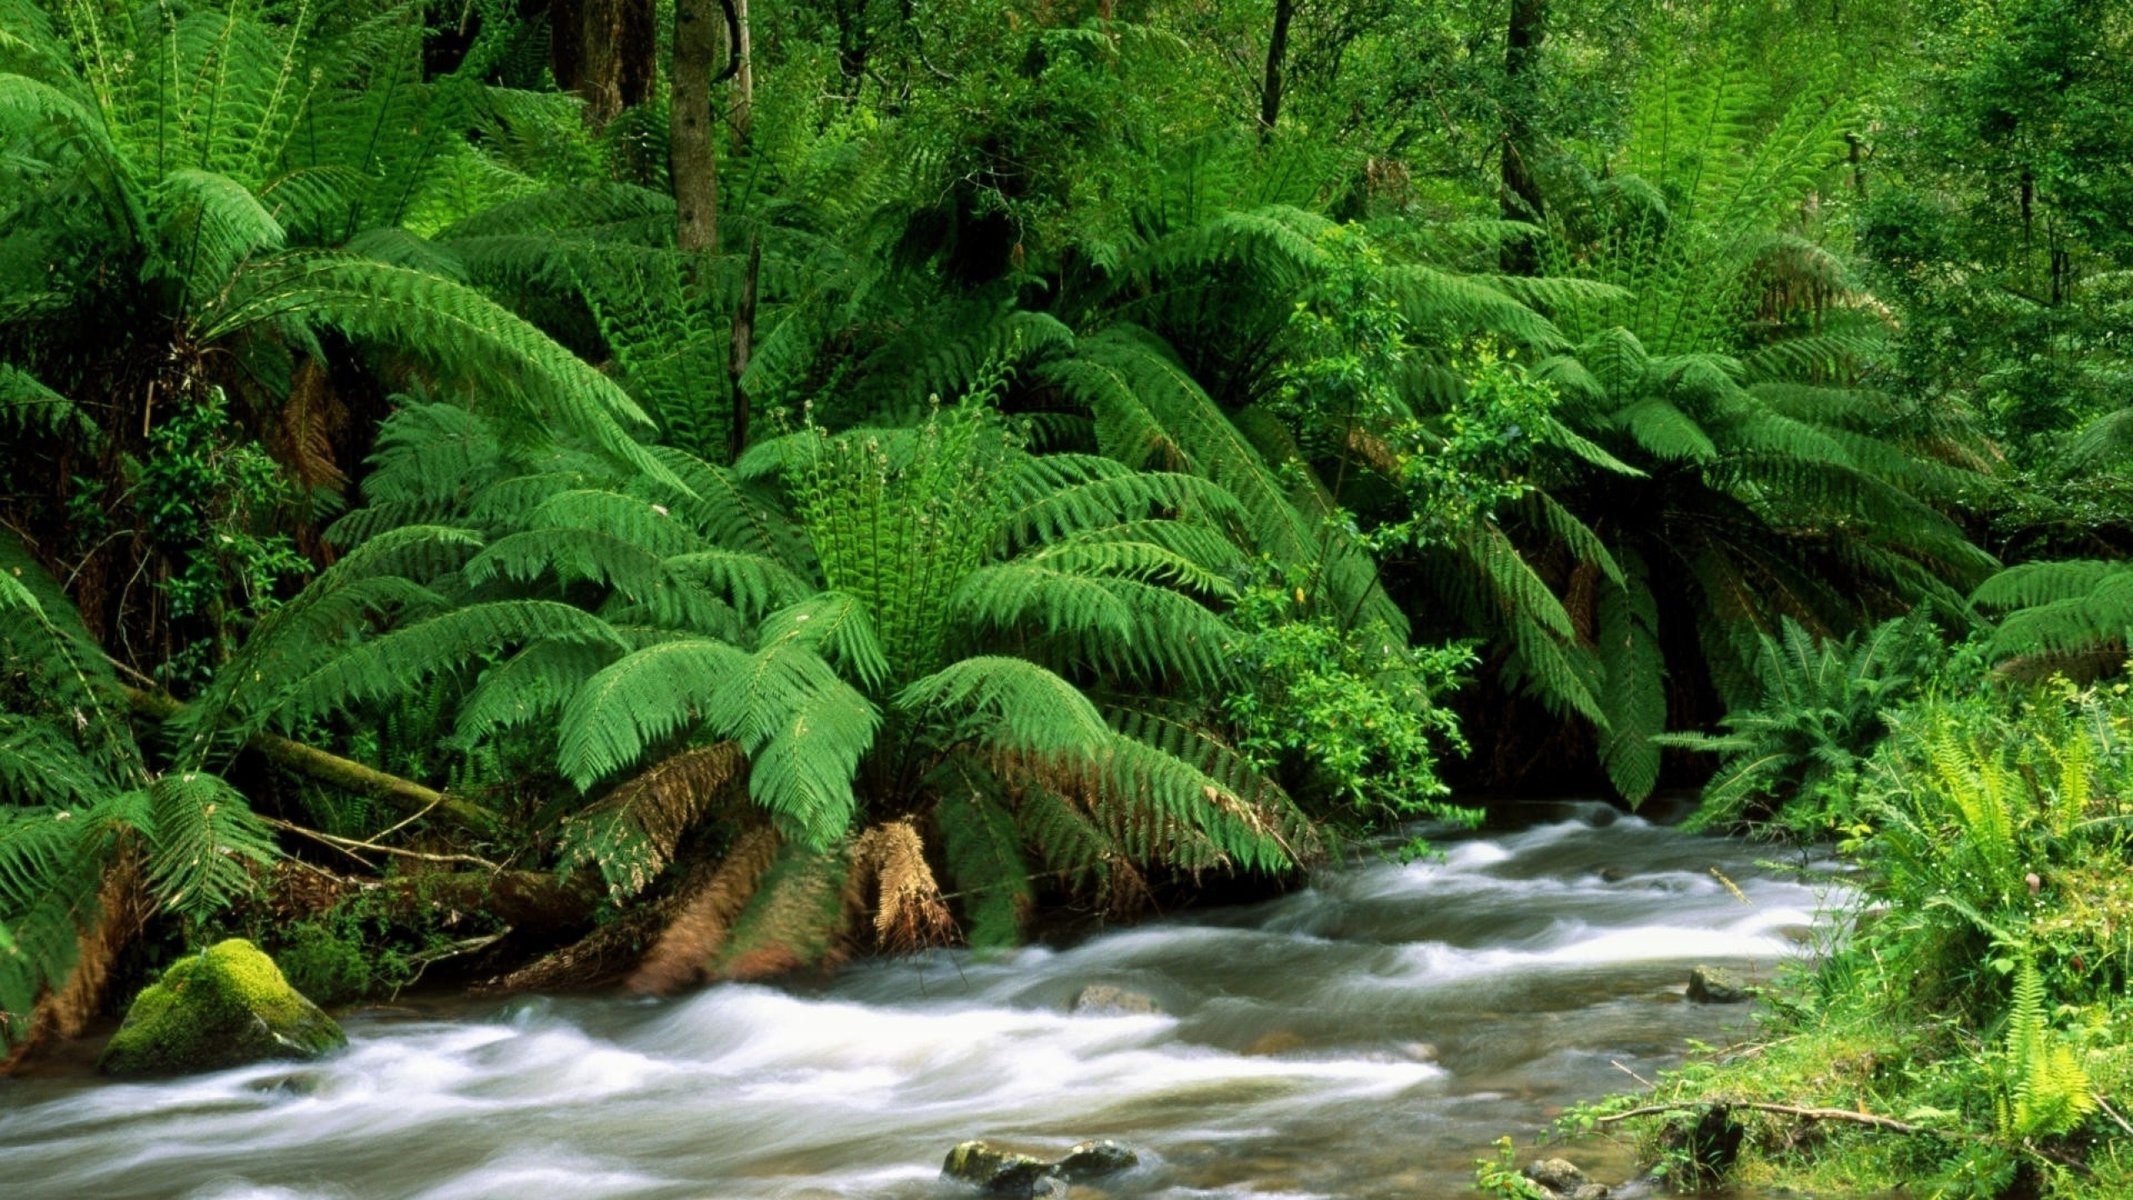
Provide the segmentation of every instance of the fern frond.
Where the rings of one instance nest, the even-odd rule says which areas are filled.
[[[1634,806],[1646,798],[1658,780],[1660,751],[1651,739],[1663,731],[1666,716],[1665,665],[1657,640],[1658,612],[1641,558],[1629,555],[1624,585],[1599,590],[1595,641],[1606,680],[1601,696],[1606,723],[1601,746],[1601,758],[1617,791]]]
[[[467,286],[424,273],[346,256],[292,251],[242,272],[229,295],[208,311],[196,336],[212,342],[254,327],[287,321],[334,327],[353,338],[410,353],[444,375],[461,379],[478,394],[516,403],[522,421],[573,434],[637,471],[679,487],[671,471],[628,434],[628,428],[650,428],[648,416],[614,383],[530,325]]]
[[[856,907],[871,884],[874,911],[873,924],[876,945],[888,950],[907,951],[946,942],[955,932],[955,925],[927,859],[923,840],[909,820],[897,820],[874,825],[856,840],[850,852],[850,871],[845,883],[845,906],[848,912]]]
[[[965,781],[933,806],[933,821],[940,836],[946,866],[961,903],[969,945],[978,950],[1006,948],[1015,944],[1035,900],[1013,817],[981,789]]]
[[[272,833],[252,812],[244,798],[219,777],[197,771],[165,774],[149,785],[148,794],[153,821],[147,868],[148,884],[165,907],[197,921],[219,912],[256,887],[252,867],[270,864],[278,853]]]
[[[588,863],[598,867],[613,900],[620,902],[640,894],[670,862],[683,836],[710,811],[748,765],[738,747],[728,742],[686,750],[663,759],[572,816],[563,826],[558,856],[565,867]]]
[[[1096,755],[1110,739],[1110,730],[1095,707],[1077,686],[1025,658],[979,656],[962,659],[905,687],[895,698],[898,708],[925,715],[926,722],[943,721],[962,736],[1002,748],[1039,754]]]

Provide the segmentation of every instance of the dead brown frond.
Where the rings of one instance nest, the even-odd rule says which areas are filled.
[[[49,1040],[77,1037],[101,1009],[105,988],[118,955],[137,936],[149,910],[137,854],[121,853],[105,874],[97,898],[98,911],[95,921],[78,938],[76,963],[63,986],[42,993],[29,1017],[29,1030],[0,1061],[0,1076],[10,1074]],[[10,1038],[20,1033],[11,1029]]]
[[[722,802],[735,798],[734,783],[744,775],[748,760],[735,743],[724,742],[674,753],[621,784],[571,818],[572,824],[626,823],[642,835],[641,852],[627,861],[627,877],[612,887],[620,899],[642,892],[671,860],[684,835]]]
[[[712,969],[715,977],[730,980],[759,980],[809,966],[826,965],[836,957],[843,927],[842,885],[849,867],[845,850],[820,852],[785,846],[732,930]]]
[[[334,440],[345,433],[349,422],[348,409],[332,386],[328,372],[314,359],[307,358],[295,371],[287,394],[267,438],[269,451],[306,491],[319,488],[341,489],[347,481],[336,460]]]
[[[870,827],[855,843],[844,891],[844,909],[848,917],[864,910],[871,898],[875,941],[880,948],[900,951],[947,943],[956,937],[956,926],[925,856],[924,841],[908,820],[898,820]]]
[[[704,884],[686,897],[626,985],[631,991],[658,995],[669,994],[698,980],[726,942],[737,918],[749,903],[776,856],[781,842],[768,826],[759,826],[739,836],[723,863]]]

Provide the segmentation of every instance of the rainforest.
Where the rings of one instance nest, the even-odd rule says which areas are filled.
[[[0,0],[0,1177],[16,1197],[1407,1197],[2133,1197],[2133,7],[2093,0]]]

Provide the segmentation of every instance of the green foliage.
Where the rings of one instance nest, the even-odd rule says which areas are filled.
[[[2034,962],[2024,959],[2016,968],[2003,1052],[2005,1059],[2005,1090],[1995,1106],[2001,1137],[2019,1140],[2060,1137],[2080,1126],[2098,1107],[2088,1075],[2081,1066],[2074,1047],[2047,1029],[2044,982]]]
[[[106,903],[128,904],[139,887],[161,908],[198,923],[253,889],[253,868],[275,857],[275,841],[239,794],[214,775],[192,772],[152,773],[120,712],[123,696],[109,664],[86,636],[79,615],[11,541],[0,553],[0,609],[5,670],[0,680],[7,707],[0,729],[0,846],[0,1015],[0,1037],[9,1047],[31,1034],[31,1014],[42,997],[65,988],[85,944],[95,946]]]
[[[1457,644],[1433,651],[1409,651],[1397,658],[1384,655],[1381,646],[1335,626],[1330,619],[1299,614],[1304,589],[1276,576],[1249,588],[1238,601],[1233,618],[1240,632],[1227,650],[1244,684],[1222,699],[1223,714],[1239,730],[1238,746],[1259,768],[1300,780],[1317,813],[1330,817],[1344,810],[1352,820],[1401,820],[1427,816],[1472,826],[1481,819],[1481,810],[1452,804],[1438,765],[1444,755],[1467,749],[1454,717],[1441,703],[1475,661],[1470,647]]]
[[[1518,1167],[1516,1146],[1510,1136],[1502,1136],[1495,1143],[1496,1154],[1494,1158],[1475,1159],[1474,1189],[1495,1200],[1549,1200],[1553,1193],[1525,1176]]]
[[[1938,647],[1925,620],[1918,616],[1893,619],[1844,640],[1820,640],[1787,618],[1778,637],[1763,635],[1756,663],[1760,700],[1726,715],[1723,735],[1677,734],[1658,739],[1661,744],[1720,754],[1719,768],[1705,786],[1692,828],[1730,828],[1762,824],[1803,837],[1823,836],[1849,822],[1862,767],[1887,731],[1886,715],[1914,698],[1923,681],[1930,650]]]

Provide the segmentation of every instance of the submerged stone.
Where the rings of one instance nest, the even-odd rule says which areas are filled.
[[[1691,970],[1687,994],[1689,1000],[1710,1004],[1728,1004],[1745,1002],[1751,997],[1736,975],[1722,968],[1699,965]]]
[[[1057,1165],[1059,1173],[1069,1179],[1079,1181],[1098,1177],[1130,1169],[1138,1165],[1139,1158],[1136,1152],[1108,1138],[1080,1143],[1071,1148]]]
[[[1154,999],[1146,994],[1110,985],[1090,985],[1077,993],[1071,1005],[1071,1011],[1078,1014],[1113,1015],[1160,1015],[1163,1010]]]
[[[1524,1169],[1523,1174],[1530,1180],[1544,1188],[1563,1196],[1570,1196],[1587,1184],[1588,1180],[1583,1171],[1568,1160],[1559,1157],[1534,1161]]]
[[[122,1024],[99,1059],[99,1070],[112,1075],[171,1074],[218,1070],[270,1059],[310,1060],[347,1044],[339,1024],[287,983],[274,961],[245,939],[229,939],[172,965],[158,982],[143,990],[134,1000]]]

